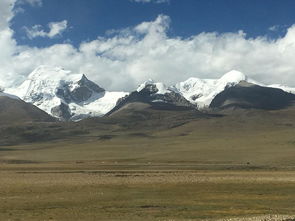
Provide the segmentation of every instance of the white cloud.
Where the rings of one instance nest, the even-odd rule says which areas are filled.
[[[14,14],[20,13],[24,13],[25,10],[24,10],[23,6],[27,4],[28,4],[33,7],[41,7],[42,5],[42,0],[13,0],[14,4],[14,11],[13,9]]]
[[[170,0],[130,0],[130,1],[138,3],[154,3],[158,4],[165,3],[170,3]]]
[[[271,31],[275,32],[279,30],[280,26],[279,25],[276,25],[269,27],[268,30]]]
[[[1,27],[0,40],[0,85],[7,87],[21,83],[29,73],[39,65],[46,65],[61,66],[72,71],[85,73],[88,77],[107,89],[114,90],[132,90],[141,82],[150,78],[169,84],[184,80],[190,77],[211,78],[216,78],[233,69],[241,71],[253,78],[264,83],[280,83],[295,86],[295,64],[292,60],[295,56],[295,26],[291,26],[287,31],[286,35],[276,40],[270,40],[266,37],[248,38],[242,30],[236,33],[201,33],[188,38],[170,37],[166,34],[169,29],[170,18],[163,15],[158,16],[154,21],[144,22],[134,27],[130,27],[113,33],[112,36],[100,37],[92,41],[84,42],[77,48],[70,43],[53,45],[45,48],[39,48],[17,45],[13,37],[13,32],[9,27],[9,22],[13,16],[12,7],[8,7],[11,0],[0,0],[0,10],[6,14],[0,18]],[[59,30],[52,33],[59,33]]]
[[[18,0],[18,4],[30,4],[32,6],[41,7],[42,5],[42,0]]]
[[[11,19],[12,19],[14,15],[13,10],[15,2],[15,0],[1,0],[0,3],[0,49],[1,47],[0,54],[0,85],[5,85],[8,83],[13,83],[15,80],[15,76],[13,70],[14,69],[10,66],[10,62],[11,62],[16,51],[17,46],[15,41],[13,38],[13,31],[9,28]]]
[[[49,30],[48,32],[44,31],[42,26],[40,25],[35,25],[31,28],[24,27],[26,31],[28,37],[31,39],[38,37],[44,37],[53,38],[57,36],[60,36],[67,28],[67,23],[68,23],[65,19],[64,21],[58,22],[52,22],[48,24]]]
[[[14,14],[13,13],[13,9],[15,1],[16,0],[1,0],[0,5],[0,30],[7,29],[5,28],[9,28],[9,23],[12,18]]]

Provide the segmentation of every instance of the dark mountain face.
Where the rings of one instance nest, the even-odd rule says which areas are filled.
[[[109,115],[114,112],[118,110],[126,105],[130,103],[140,102],[141,103],[146,103],[152,106],[153,108],[158,109],[179,109],[183,108],[188,109],[194,109],[195,107],[187,100],[181,95],[171,90],[169,93],[161,94],[158,93],[158,88],[153,84],[148,84],[140,91],[135,91],[133,92],[129,95],[125,97],[118,100],[117,104],[114,109],[113,109],[106,115]]]
[[[31,104],[25,102],[23,101],[3,96],[1,97],[0,98],[0,123],[1,125],[18,123],[31,122],[50,122],[57,121],[52,117],[46,113],[35,106]]]
[[[72,82],[69,84],[63,84],[59,86],[56,90],[55,95],[62,100],[61,104],[57,106],[52,107],[51,110],[51,114],[61,120],[65,121],[70,120],[73,115],[69,107],[69,103],[78,103],[76,104],[82,103],[87,101],[95,94],[100,94],[102,98],[105,93],[105,89],[102,88],[93,82],[87,79],[87,78],[84,74],[80,80],[76,82]],[[74,89],[71,89],[72,85],[71,84],[76,84]],[[41,100],[44,98],[43,95],[38,99]],[[37,100],[33,99],[33,102]]]
[[[71,91],[70,95],[72,99],[76,102],[82,102],[87,100],[91,97],[93,93],[100,93],[105,92],[105,89],[102,88],[93,82],[87,79],[88,78],[84,75],[83,75],[80,81],[77,82],[79,86],[79,87]]]
[[[77,83],[76,82],[77,86],[76,88],[72,90],[70,89],[70,85],[66,84],[62,85],[61,87],[57,89],[56,94],[59,97],[68,103],[72,102],[79,103],[85,101],[86,101],[95,93],[102,93],[106,91],[93,82],[87,79],[87,78],[84,74],[81,79]]]
[[[56,90],[56,95],[64,101],[60,105],[53,107],[52,106],[51,113],[52,115],[59,118],[59,119],[67,121],[68,120],[72,117],[72,115],[68,104],[72,102],[75,103],[79,103],[84,102],[91,98],[94,93],[99,93],[104,94],[106,90],[102,88],[93,82],[87,79],[87,78],[84,74],[81,79],[77,82],[75,83],[77,84],[76,88],[72,90],[70,89],[70,85],[66,84],[63,85]]]
[[[227,88],[222,92],[217,95],[210,104],[210,108],[219,108],[223,109],[231,107],[246,108],[252,108],[256,109],[271,110],[282,109],[287,107],[295,103],[295,95],[286,92],[280,89],[258,86],[259,85],[250,84],[246,82],[242,82],[234,87]]]
[[[71,113],[68,105],[63,103],[62,103],[58,106],[56,106],[51,109],[51,113],[52,115],[57,117],[62,120],[67,120],[71,118]]]

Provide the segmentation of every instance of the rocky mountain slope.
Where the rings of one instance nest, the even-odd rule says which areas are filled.
[[[187,100],[180,94],[169,88],[163,83],[155,82],[152,80],[148,80],[139,86],[136,91],[133,92],[129,95],[123,98],[119,99],[116,106],[107,114],[109,115],[123,107],[131,103],[145,103],[150,105],[156,107],[164,109],[169,109],[179,107],[185,107],[193,109],[194,105]]]
[[[31,104],[25,102],[13,95],[12,95],[5,93],[0,92],[0,124],[1,126],[6,125],[18,124],[22,123],[33,122],[51,122],[55,121],[55,119],[43,111]]]
[[[227,88],[216,96],[210,104],[210,108],[217,108],[221,109],[234,107],[235,108],[250,108],[268,110],[273,110],[286,108],[294,104],[295,104],[295,95],[284,91],[281,89],[261,86],[249,83],[245,81],[243,81],[238,84],[232,87]]]

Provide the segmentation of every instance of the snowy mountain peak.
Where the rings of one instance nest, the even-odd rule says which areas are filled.
[[[247,81],[248,79],[248,77],[241,72],[235,70],[231,70],[233,71],[228,72],[222,76],[219,80],[221,82],[234,83],[238,83],[242,81]]]
[[[208,107],[215,96],[221,92],[227,87],[233,86],[243,81],[247,81],[248,77],[242,73],[238,71],[233,70],[225,74],[219,79],[209,79],[189,78],[188,80],[179,83],[174,86],[174,89],[184,96],[188,100],[192,103],[196,105],[200,108]]]
[[[86,100],[90,98],[94,92],[99,93],[104,92],[105,90],[86,78],[85,74],[79,74],[73,73],[60,67],[40,66],[33,71],[28,77],[17,89],[7,90],[17,95],[26,101],[34,103],[38,101],[46,100],[50,100],[54,98],[54,97],[58,97],[67,103],[73,100],[76,102],[81,102]]]
[[[71,71],[65,70],[63,68],[59,67],[53,67],[45,65],[41,65],[35,69],[29,74],[28,79],[45,80],[51,79],[51,80],[58,79],[58,80],[67,78]],[[53,78],[52,74],[55,74],[56,78],[52,79],[51,78]]]
[[[182,96],[193,104],[197,105],[199,108],[208,107],[215,96],[219,93],[223,91],[226,87],[230,87],[240,83],[242,81],[247,81],[248,77],[242,73],[236,70],[232,70],[224,75],[219,79],[201,79],[192,77],[185,81],[177,84],[171,87],[167,87],[165,84],[153,81],[151,79],[145,82],[138,87],[137,92],[147,92],[151,94],[165,94],[173,92],[181,94]]]
[[[155,82],[154,80],[150,79],[143,83],[137,88],[137,92],[139,92],[144,91],[142,90],[149,91],[150,93],[159,94],[163,94],[170,93],[171,91],[166,85],[160,82]]]
[[[44,81],[49,83],[49,81],[53,87],[55,83],[56,85],[64,83],[72,83],[77,82],[86,76],[83,74],[72,73],[70,70],[66,70],[61,67],[54,67],[43,65],[41,65],[31,72],[28,77],[27,80],[38,82]]]
[[[7,90],[9,92],[18,96],[24,100],[33,104],[48,113],[58,118],[67,120],[72,119],[78,120],[90,116],[100,116],[112,109],[115,105],[118,99],[126,95],[124,92],[107,92],[96,84],[88,79],[85,74],[73,73],[60,67],[40,66],[36,68],[20,86],[16,88]]]

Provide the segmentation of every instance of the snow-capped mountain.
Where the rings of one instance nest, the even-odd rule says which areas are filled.
[[[256,84],[252,84],[245,81],[243,81],[238,84],[232,87],[228,87],[216,96],[212,101],[209,108],[225,109],[233,109],[237,108],[248,109],[273,110],[281,109],[289,107],[295,105],[295,94],[289,93],[283,90],[278,88],[268,87],[261,86]]]
[[[227,88],[232,87],[238,84],[243,81],[261,86],[268,87],[278,88],[283,90],[289,93],[295,93],[295,88],[288,87],[280,85],[265,85],[254,80],[249,78],[241,72],[233,70],[229,72],[224,75],[219,79],[209,79],[189,78],[188,80],[179,83],[173,86],[174,90],[178,92],[184,96],[188,100],[193,104],[197,105],[198,108],[202,108],[209,107],[212,101],[216,96]]]
[[[9,96],[15,99],[20,99],[33,104],[42,110],[53,116],[63,120],[79,120],[90,117],[102,116],[129,103],[140,102],[152,104],[155,103],[161,103],[169,105],[187,107],[192,107],[200,109],[209,107],[215,97],[222,92],[243,82],[246,82],[265,87],[279,88],[289,93],[295,93],[295,88],[288,87],[280,85],[264,85],[255,81],[238,71],[231,71],[222,76],[220,79],[208,79],[190,78],[173,86],[169,87],[162,83],[149,80],[140,85],[136,90],[130,93],[124,92],[111,92],[107,91],[88,79],[84,74],[76,74],[59,67],[40,66],[32,72],[24,82],[16,88],[7,89],[5,93],[0,91],[0,96]]]
[[[188,80],[179,83],[174,86],[175,91],[179,92],[181,94],[188,100],[192,103],[196,105],[200,108],[208,107],[216,95],[223,91],[226,87],[230,87],[235,85],[242,81],[248,81],[248,77],[242,73],[237,71],[231,71],[222,76],[220,79],[209,79],[189,78]]]
[[[19,97],[25,101],[33,104],[53,116],[65,120],[79,120],[88,117],[101,116],[108,112],[115,106],[118,99],[128,94],[124,92],[108,92],[91,81],[83,74],[76,74],[58,67],[40,66],[31,73],[28,77],[19,87],[6,90],[6,91]]]
[[[126,105],[130,103],[137,103],[135,102],[146,103],[152,105],[152,106],[157,105],[160,103],[170,107],[172,106],[191,107],[195,106],[192,104],[187,100],[179,93],[174,91],[173,89],[168,87],[164,84],[159,82],[155,82],[152,80],[148,80],[140,85],[137,89],[137,90],[131,93],[127,96],[120,99],[119,100],[117,104],[108,114],[110,114]]]
[[[232,71],[227,73],[219,79],[208,79],[190,78],[186,81],[178,83],[174,86],[168,87],[164,84],[159,82],[154,82],[153,80],[149,80],[140,85],[135,92],[133,92],[126,98],[121,99],[118,103],[120,107],[124,104],[132,102],[138,102],[138,101],[147,103],[156,102],[161,102],[170,104],[178,106],[188,106],[198,108],[203,108],[208,107],[216,95],[225,90],[225,88],[234,86],[238,84],[242,81],[249,81],[248,77],[240,72],[236,71]],[[118,105],[115,109],[119,109]]]
[[[185,99],[182,95],[177,92],[176,92],[171,88],[162,83],[153,81],[154,80],[148,80],[142,84],[137,88],[136,92],[133,92],[133,95],[137,94],[136,95],[141,97],[141,99],[146,101],[147,102],[162,102],[172,104],[178,106],[192,106],[189,101]],[[132,95],[131,93],[130,96]]]
[[[295,88],[280,86],[282,85],[269,85],[271,86],[264,85],[249,78],[241,72],[233,70],[225,74],[219,79],[209,79],[189,78],[188,80],[169,87],[162,83],[149,80],[143,83],[133,92],[126,96],[119,99],[116,105],[108,114],[110,114],[129,104],[138,102],[143,103],[147,103],[151,105],[162,103],[162,107],[166,106],[170,108],[173,106],[194,108],[197,109],[210,108],[210,105],[217,95],[229,88],[232,88],[243,83],[257,85],[262,87],[275,88],[281,89],[289,93],[291,92],[295,92]],[[264,90],[256,90],[257,93]],[[283,94],[282,97],[287,96],[287,94]]]

